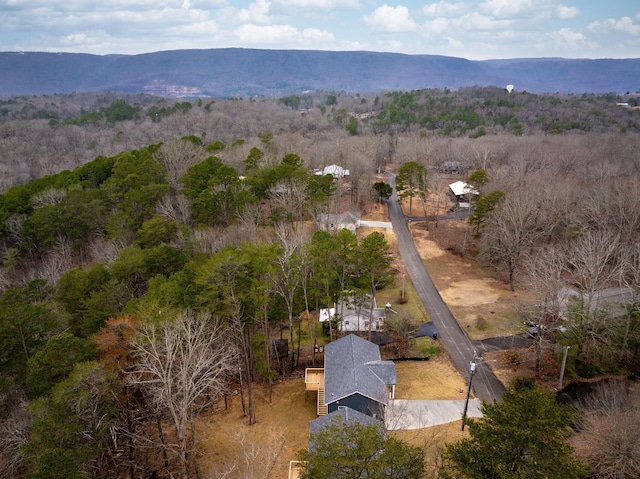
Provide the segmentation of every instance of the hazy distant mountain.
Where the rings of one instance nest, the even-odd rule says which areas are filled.
[[[516,90],[540,93],[556,92],[573,93],[634,92],[640,90],[640,59],[610,59],[588,60],[551,58],[473,61],[453,57],[366,52],[344,52],[226,48],[222,49],[167,51],[136,55],[113,55],[101,56],[85,54],[16,52],[0,52],[0,96],[63,93],[75,91],[103,91],[144,92],[175,96],[205,95],[227,97],[265,96],[272,97],[311,90],[358,91],[406,90],[447,87],[453,90],[465,86],[502,86],[513,84]]]

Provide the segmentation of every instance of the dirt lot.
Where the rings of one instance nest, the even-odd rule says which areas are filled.
[[[274,387],[273,401],[269,403],[268,388],[259,386],[256,390],[255,406],[257,423],[249,427],[247,419],[242,413],[241,400],[238,395],[230,399],[228,410],[222,404],[213,412],[201,418],[199,422],[199,436],[201,440],[201,465],[206,477],[218,478],[235,463],[239,469],[228,477],[235,478],[253,477],[252,471],[259,469],[272,471],[268,477],[275,479],[287,478],[289,461],[294,460],[297,450],[306,447],[308,439],[309,421],[316,418],[316,400],[315,393],[305,393],[304,379],[300,377],[277,382]],[[244,456],[248,450],[249,456]],[[259,473],[256,477],[262,477]]]
[[[411,223],[410,228],[418,249],[432,278],[442,297],[462,326],[466,328],[471,339],[479,339],[521,333],[525,329],[517,314],[523,295],[522,291],[511,292],[504,281],[488,275],[486,270],[482,270],[473,258],[460,256],[454,252],[456,243],[464,233],[464,222],[456,221],[440,221],[437,229],[432,226],[430,231],[426,231],[423,223]]]

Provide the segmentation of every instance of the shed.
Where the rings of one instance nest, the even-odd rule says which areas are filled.
[[[470,207],[470,202],[471,196],[476,196],[480,194],[473,186],[466,183],[462,181],[458,181],[449,185],[449,189],[458,202],[461,207]]]

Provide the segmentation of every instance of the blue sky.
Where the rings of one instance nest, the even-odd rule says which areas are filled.
[[[390,0],[386,2],[371,0],[101,0],[0,0],[0,51],[33,51],[105,54],[116,53],[131,54],[173,49],[236,47],[272,49],[364,50],[416,54],[435,54],[474,59],[541,57],[590,58],[640,58],[640,3],[636,0],[524,0],[444,1]]]

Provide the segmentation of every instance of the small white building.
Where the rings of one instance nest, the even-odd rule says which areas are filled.
[[[476,196],[480,194],[473,186],[466,183],[462,181],[458,181],[449,185],[449,189],[458,202],[460,207],[465,208],[469,208],[470,206],[471,196]]]

